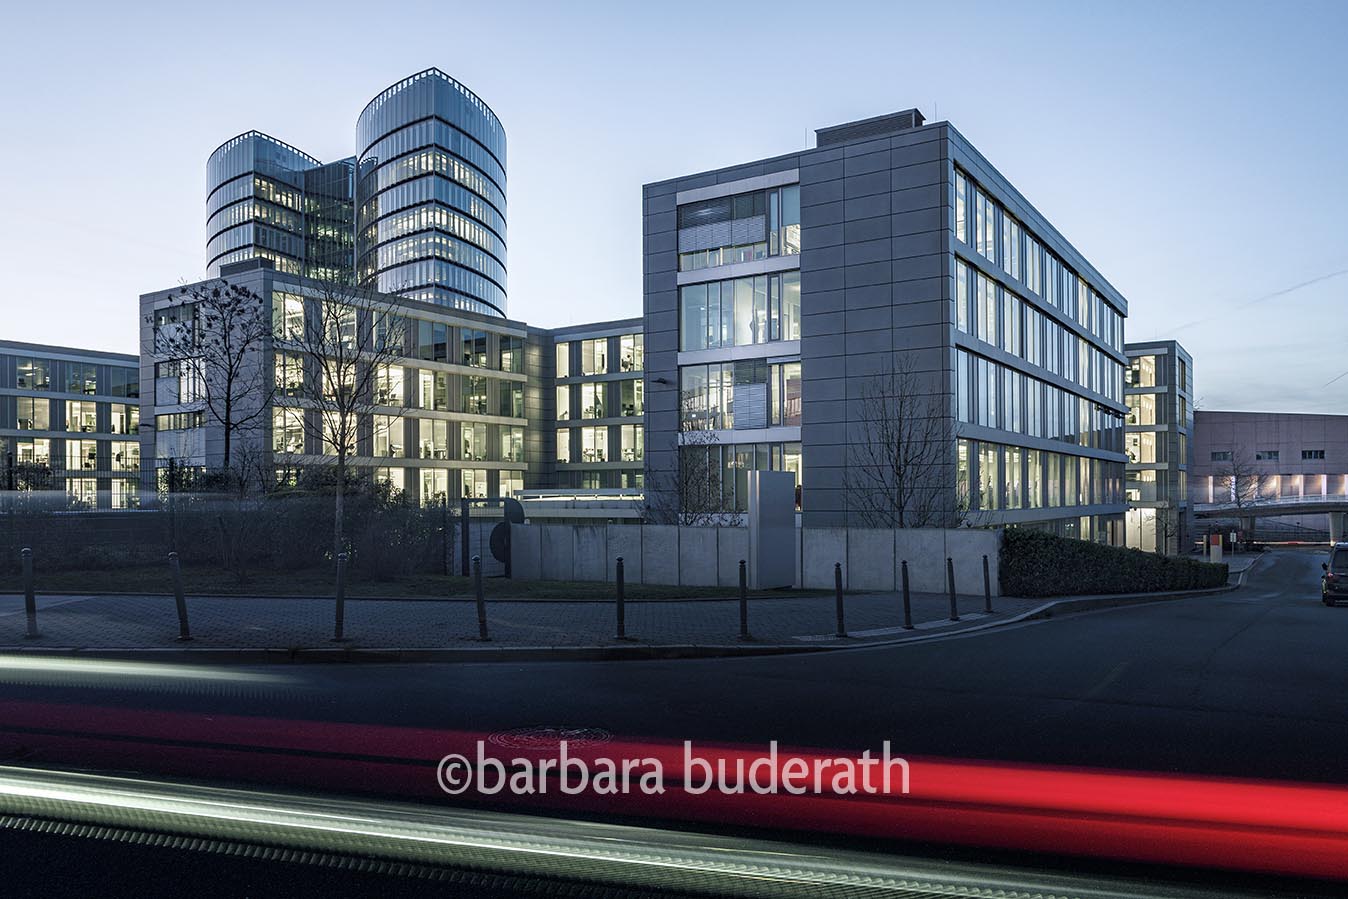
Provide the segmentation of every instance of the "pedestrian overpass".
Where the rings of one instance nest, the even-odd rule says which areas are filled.
[[[1330,538],[1333,543],[1344,540],[1348,532],[1348,495],[1314,495],[1261,498],[1238,504],[1232,501],[1217,503],[1199,503],[1192,507],[1196,519],[1221,519],[1238,518],[1241,530],[1248,534],[1253,532],[1254,519],[1262,517],[1302,515],[1328,514],[1330,523]]]

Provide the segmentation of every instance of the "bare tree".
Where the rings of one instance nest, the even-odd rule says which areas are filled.
[[[1234,505],[1238,516],[1257,501],[1267,478],[1258,468],[1253,456],[1245,446],[1233,446],[1230,452],[1230,457],[1222,462],[1216,470],[1216,482],[1219,486],[1226,501]]]
[[[858,400],[858,432],[849,447],[843,485],[849,508],[865,526],[874,528],[953,527],[962,522],[968,498],[955,495],[950,486],[953,476],[951,459],[956,436],[946,394],[932,393],[907,354],[897,354],[890,368],[862,383]]]
[[[725,507],[724,480],[727,468],[722,464],[722,450],[718,437],[714,432],[702,430],[683,431],[677,446],[677,465],[673,488],[666,493],[678,503],[674,517],[678,524],[685,526],[740,526],[743,522],[743,515],[737,511]]]
[[[335,464],[335,514],[333,539],[334,555],[344,550],[344,503],[351,457],[356,453],[360,419],[373,409],[377,383],[394,361],[404,354],[407,322],[373,293],[340,281],[315,279],[305,282],[303,324],[292,328],[284,319],[281,333],[277,335],[278,347],[288,348],[302,359],[307,382],[301,419],[306,436]]]
[[[154,358],[183,365],[185,378],[193,387],[193,399],[200,401],[207,417],[223,429],[223,471],[231,472],[236,438],[258,427],[269,408],[270,387],[263,352],[272,330],[263,298],[252,290],[219,279],[185,287],[173,297],[173,305],[155,310],[149,323],[153,342],[150,351]]]

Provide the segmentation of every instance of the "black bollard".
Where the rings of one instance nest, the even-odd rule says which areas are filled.
[[[190,633],[179,558],[177,552],[170,552],[168,559],[174,588],[175,602],[180,632],[177,640],[181,642],[192,641]]]
[[[624,571],[624,558],[619,556],[616,561],[616,571],[615,576],[617,601],[616,608],[616,639],[621,640],[627,639],[625,625],[625,594]]]
[[[947,580],[950,610],[949,621],[960,621],[957,609],[956,592],[954,574],[953,561],[951,557],[947,557]]]
[[[25,547],[21,551],[25,609],[27,622],[26,639],[38,639],[41,635],[37,626],[37,617],[35,599],[32,549]]]
[[[473,569],[476,608],[478,621],[479,633],[478,641],[483,642],[489,642],[491,638],[488,633],[485,601],[483,585],[481,560],[480,556],[474,555],[471,560]]]
[[[993,612],[992,602],[990,590],[990,580],[989,561],[988,557],[985,553],[982,557],[983,575],[985,602],[985,613],[990,614]]]
[[[840,562],[835,562],[835,595],[836,617],[836,637],[847,637],[844,616],[844,605],[842,581],[842,571]]]
[[[905,559],[901,563],[902,589],[902,594],[904,618],[903,628],[907,629],[913,629],[909,583],[908,563]]]
[[[739,590],[740,640],[750,640],[748,625],[747,586],[747,565],[745,560],[739,560]]]

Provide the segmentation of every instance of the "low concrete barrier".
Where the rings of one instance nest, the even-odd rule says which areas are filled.
[[[732,587],[738,584],[738,560],[748,558],[748,529],[744,527],[690,527],[626,524],[594,525],[554,525],[512,524],[513,575],[519,579],[612,581],[615,559],[623,556],[627,583]],[[987,554],[992,572],[992,597],[1000,596],[996,577],[1002,531],[985,529],[902,529],[808,528],[798,529],[796,587],[833,589],[833,564],[842,562],[846,590],[897,592],[901,587],[901,563],[907,561],[912,591],[943,594],[946,590],[946,557],[953,559],[957,586],[961,593],[982,593],[982,557]]]

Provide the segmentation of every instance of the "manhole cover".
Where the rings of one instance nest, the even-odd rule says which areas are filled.
[[[556,749],[563,740],[571,747],[583,747],[601,745],[611,741],[613,735],[605,729],[594,727],[530,726],[496,732],[490,735],[489,742],[510,749],[532,749],[545,750]]]

